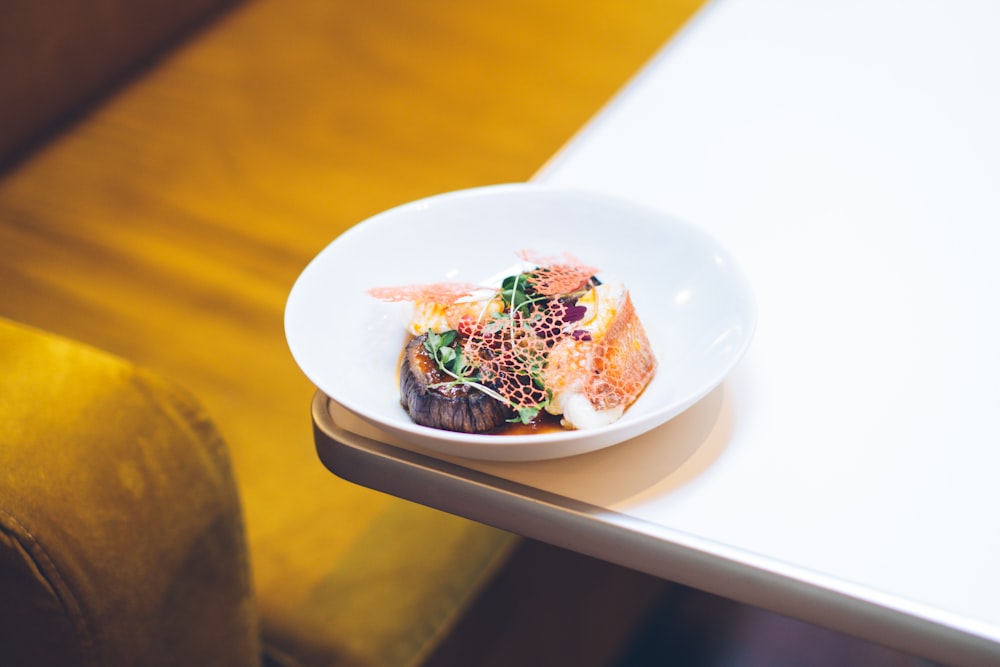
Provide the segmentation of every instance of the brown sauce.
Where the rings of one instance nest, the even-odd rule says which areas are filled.
[[[548,413],[543,412],[536,417],[530,424],[524,424],[519,421],[514,423],[510,423],[489,433],[491,435],[500,435],[504,436],[521,435],[535,435],[559,432],[567,430],[560,423],[561,417],[552,415]]]

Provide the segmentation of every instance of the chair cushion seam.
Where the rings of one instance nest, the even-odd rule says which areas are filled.
[[[10,535],[13,540],[20,545],[36,570],[55,594],[64,612],[71,621],[78,634],[81,645],[81,649],[87,663],[96,665],[95,654],[98,642],[87,620],[77,597],[55,561],[50,556],[41,543],[26,526],[7,510],[0,508],[0,515],[3,519],[0,530]]]

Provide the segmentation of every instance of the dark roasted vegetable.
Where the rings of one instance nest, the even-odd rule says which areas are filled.
[[[424,343],[427,336],[420,336],[409,342],[404,353],[400,370],[400,392],[402,405],[416,423],[435,428],[468,433],[484,433],[504,425],[515,414],[507,406],[470,385],[462,383],[449,384],[450,377],[441,371],[428,353]]]

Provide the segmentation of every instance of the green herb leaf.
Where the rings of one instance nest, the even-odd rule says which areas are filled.
[[[440,363],[447,367],[455,360],[456,356],[455,349],[445,346],[439,349],[439,355],[438,359]]]
[[[529,291],[529,287],[527,281],[527,274],[517,274],[519,275],[509,276],[502,281],[500,294],[505,303],[507,309],[512,312],[519,310],[524,314],[528,314],[528,307],[534,300],[533,293]]]
[[[530,407],[526,408],[517,408],[518,418],[510,420],[514,422],[519,421],[525,425],[529,424],[537,417],[541,410],[541,407]]]

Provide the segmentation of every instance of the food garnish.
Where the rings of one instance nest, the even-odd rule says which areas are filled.
[[[417,424],[469,432],[493,432],[507,420],[529,424],[544,411],[561,416],[564,428],[590,428],[612,422],[636,399],[654,375],[657,361],[627,291],[620,283],[604,284],[597,278],[598,270],[567,253],[552,258],[525,250],[517,254],[521,262],[485,284],[441,283],[370,289],[369,294],[384,301],[414,302],[414,314],[408,328],[416,338],[407,347],[401,367],[401,401]],[[482,405],[484,397],[500,405]]]

